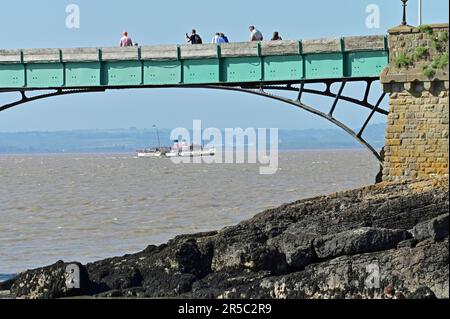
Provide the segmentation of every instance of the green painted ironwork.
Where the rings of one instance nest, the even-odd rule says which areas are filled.
[[[109,86],[120,86],[141,85],[143,81],[142,80],[142,61],[118,61],[116,62],[108,62],[104,63],[102,70],[102,85]]]
[[[369,52],[351,52],[346,55],[347,60],[345,64],[346,67],[345,72],[346,77],[374,77],[378,76],[386,66],[386,62],[388,59],[388,52],[379,52],[375,51],[373,52],[367,51]]]
[[[26,68],[26,83],[28,87],[45,88],[61,87],[64,86],[64,65],[61,63],[37,63],[35,64],[27,64],[25,70]]]
[[[144,85],[173,85],[182,83],[181,65],[181,61],[144,61],[143,63]]]
[[[0,87],[11,88],[20,88],[26,86],[25,75],[25,64],[0,64]]]
[[[101,86],[101,62],[74,62],[72,63],[66,63],[65,68],[65,85],[68,87],[82,87]]]
[[[311,81],[345,78],[378,78],[380,73],[388,65],[388,50],[386,46],[373,49],[346,49],[345,39],[342,39],[340,51],[336,52],[303,52],[302,41],[296,41],[297,51],[290,50],[285,54],[278,52],[271,47],[271,51],[259,44],[241,56],[222,55],[220,45],[217,46],[217,56],[182,58],[179,45],[172,58],[162,59],[141,59],[141,48],[137,48],[137,58],[110,60],[102,60],[102,49],[98,49],[98,58],[88,61],[67,60],[60,49],[60,61],[38,62],[26,60],[25,51],[20,51],[20,58],[13,62],[0,62],[0,89],[23,89],[103,87],[138,86],[142,85],[149,86],[194,85],[203,84],[207,85],[253,83],[295,83]]]
[[[305,55],[305,67],[306,77],[313,79],[321,79],[340,78],[344,78],[344,57],[343,53],[319,53],[317,54],[309,54]]]
[[[234,58],[227,58],[223,59],[222,72],[222,78],[223,82],[230,83],[253,82],[258,82],[263,80],[262,58],[258,57],[238,57]]]
[[[264,77],[266,81],[293,81],[304,78],[303,56],[299,55],[294,55],[290,56],[280,56],[264,57]]]
[[[184,60],[182,64],[183,64],[183,83],[188,84],[216,83],[220,82],[220,59],[197,59],[195,60]]]

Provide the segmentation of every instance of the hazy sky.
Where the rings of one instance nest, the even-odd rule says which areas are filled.
[[[401,23],[401,0],[302,0],[254,1],[228,0],[223,2],[206,0],[176,1],[172,0],[160,1],[138,0],[119,1],[103,0],[41,0],[37,1],[21,0],[0,0],[0,25],[3,32],[2,48],[67,47],[116,46],[123,30],[128,30],[134,40],[142,44],[158,44],[183,43],[185,33],[195,27],[207,42],[217,30],[225,32],[232,41],[245,41],[248,37],[248,26],[253,23],[267,36],[278,30],[285,39],[301,39],[325,37],[373,34],[385,34],[387,29]],[[193,119],[201,119],[204,126],[225,127],[272,127],[302,129],[309,128],[329,128],[329,123],[285,104],[239,93],[185,89],[144,89],[59,97],[31,103],[0,113],[0,132],[12,131],[120,128],[134,127],[148,128],[155,124],[164,128],[191,127]],[[424,0],[424,23],[448,22],[448,0]],[[340,104],[336,114],[352,127],[359,127],[363,120],[361,116],[366,114],[353,105]],[[68,29],[65,24],[67,4],[78,4],[81,11],[81,29]],[[370,29],[366,27],[366,7],[371,4],[378,5],[381,13],[380,29]],[[409,0],[408,23],[417,25],[417,0]],[[328,108],[332,101],[325,98],[307,97],[304,101],[311,105]],[[0,94],[0,104],[14,100],[17,94]],[[362,90],[356,85],[348,88],[345,93],[352,94]],[[384,122],[385,117],[376,117],[375,122]]]

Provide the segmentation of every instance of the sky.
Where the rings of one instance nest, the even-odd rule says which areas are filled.
[[[385,34],[389,28],[400,24],[402,15],[401,0],[303,0],[253,1],[231,0],[222,2],[207,0],[176,1],[172,0],[160,1],[138,0],[119,1],[103,0],[0,0],[0,26],[3,31],[2,48],[51,48],[116,46],[123,31],[128,31],[133,39],[141,45],[184,43],[184,34],[195,27],[206,42],[218,31],[225,32],[231,41],[246,41],[248,37],[248,25],[255,25],[268,37],[274,31],[279,31],[284,39],[301,39],[376,34]],[[150,128],[154,125],[162,128],[191,127],[194,119],[202,121],[204,127],[230,128],[241,127],[277,127],[281,129],[292,129],[331,128],[331,123],[288,105],[279,102],[241,93],[192,89],[141,89],[66,96],[32,102],[0,113],[0,132],[35,131],[51,131],[81,129]],[[423,23],[448,22],[449,0],[423,0]],[[350,104],[339,103],[335,115],[350,126],[356,128],[361,126],[367,111]],[[75,3],[80,9],[80,28],[66,28],[66,7]],[[369,14],[366,10],[371,5],[377,5],[380,11],[380,28],[367,28],[366,21]],[[333,102],[323,97],[305,96],[305,103],[326,111]],[[410,0],[408,7],[408,24],[418,25],[417,0]],[[361,84],[353,84],[343,92],[349,95],[359,97],[362,90]],[[1,93],[0,105],[17,99],[18,94]],[[385,123],[385,116],[376,116],[373,123]],[[382,91],[376,84],[372,100]]]

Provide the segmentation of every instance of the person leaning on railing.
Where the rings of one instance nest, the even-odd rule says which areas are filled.
[[[226,43],[229,43],[229,39],[228,38],[224,33],[220,33],[220,35],[223,39],[225,44]]]
[[[263,37],[262,33],[253,26],[250,26],[249,29],[251,35],[250,36],[250,42],[255,41],[263,41]]]
[[[217,32],[213,38],[211,43],[216,43],[214,44],[221,43],[227,43],[229,42],[228,39],[224,34],[224,33]]]

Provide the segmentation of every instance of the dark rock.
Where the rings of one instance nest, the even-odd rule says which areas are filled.
[[[385,250],[395,248],[399,242],[408,239],[410,236],[408,232],[403,230],[395,230],[375,228],[361,228],[347,231],[318,238],[314,241],[313,245],[318,258],[327,259],[344,255],[351,255],[368,252],[382,251]]]
[[[415,226],[412,231],[414,238],[420,241],[427,239],[439,240],[445,238],[449,236],[449,214],[443,214],[431,220],[420,223]]]
[[[97,291],[107,290],[107,291],[124,289],[141,286],[143,280],[142,276],[138,268],[130,267],[130,260],[125,257],[121,260],[113,259],[109,259],[95,264],[95,272],[93,269],[92,265],[88,265],[89,276],[91,281],[97,284]]]
[[[317,235],[309,234],[304,234],[300,232],[293,230],[288,230],[280,235],[276,237],[269,239],[267,243],[268,245],[276,247],[279,251],[285,255],[286,262],[290,269],[302,269],[313,262],[317,260],[312,244]]]
[[[15,281],[15,278],[11,279],[10,279],[3,282],[0,282],[0,291],[3,291],[10,290]]]
[[[95,284],[96,294],[115,289],[128,291],[132,288],[145,287],[145,297],[172,297],[190,290],[192,283],[210,272],[213,253],[212,238],[215,232],[187,236],[179,236],[165,244],[158,247],[149,245],[142,253],[113,258],[88,264],[87,268],[91,281]]]
[[[228,228],[221,232],[219,232],[217,237],[214,242],[214,255],[212,261],[212,265],[211,269],[215,272],[219,272],[223,270],[244,269],[250,269],[254,271],[259,271],[268,270],[278,274],[286,271],[287,265],[284,254],[280,253],[277,249],[266,245],[268,238],[260,228],[246,224],[239,224],[238,226]]]
[[[211,245],[205,245],[203,253],[197,243],[196,239],[189,239],[181,244],[175,253],[175,259],[179,266],[178,269],[181,273],[185,273],[192,274],[199,277],[202,277],[209,273],[211,268],[213,250]]]
[[[270,277],[271,273],[270,271],[255,272],[248,270],[242,271],[238,270],[232,271],[225,271],[213,273],[194,283],[191,291],[183,295],[183,297],[194,299],[215,299],[219,298],[224,299],[238,299],[245,298],[249,296],[253,298],[261,298],[262,294],[259,288],[259,283],[265,278]]]
[[[29,299],[49,299],[83,295],[91,290],[91,284],[85,267],[79,263],[66,263],[60,261],[55,264],[47,267],[27,271],[18,275],[11,288],[11,293],[17,297],[21,297]],[[79,275],[73,275],[71,270],[74,265],[79,268]],[[71,285],[74,283],[72,279],[76,277],[77,286]]]
[[[438,298],[449,298],[448,208],[449,204],[448,177],[415,182],[383,183],[368,187],[299,201],[268,210],[247,221],[221,231],[179,236],[163,245],[149,246],[139,253],[94,262],[80,267],[82,277],[80,289],[66,289],[66,263],[59,262],[54,265],[20,274],[11,285],[11,292],[15,297],[36,298],[55,298],[79,295],[142,298],[323,298],[381,298],[384,287],[390,286],[408,296],[421,287],[429,287]],[[424,238],[416,246],[408,231],[415,227],[415,237]]]
[[[309,265],[304,271],[300,271],[281,276],[268,276],[249,285],[245,285],[236,287],[237,293],[231,297],[248,298],[281,298],[334,299],[351,298],[355,299],[364,298],[381,298],[383,294],[382,288],[392,284],[399,291],[403,292],[407,295],[422,286],[432,283],[434,292],[441,298],[448,298],[448,259],[449,255],[448,248],[448,242],[439,242],[427,247],[415,248],[407,252],[395,249],[380,252],[341,257],[323,262]],[[370,281],[372,277],[379,280]]]
[[[192,284],[198,279],[195,275],[191,274],[181,273],[168,273],[161,269],[157,269],[151,270],[149,269],[147,273],[144,273],[145,279],[143,286],[146,290],[145,293],[146,297],[156,298],[157,297],[174,297],[181,294],[185,293],[191,290]]]
[[[408,299],[437,299],[436,295],[434,293],[430,288],[426,287],[420,287],[414,292],[408,296]]]
[[[398,249],[403,248],[412,248],[416,247],[416,246],[418,242],[417,240],[413,238],[414,239],[410,239],[402,241],[397,244],[397,247]]]

